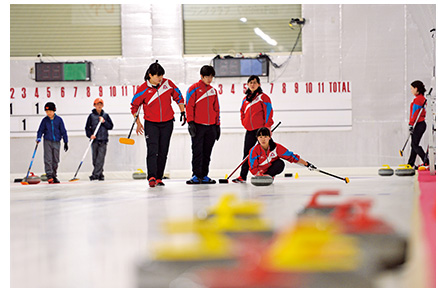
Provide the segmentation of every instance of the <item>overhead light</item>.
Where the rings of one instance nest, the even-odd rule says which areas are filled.
[[[260,29],[257,26],[255,29],[254,27],[254,32],[270,45],[275,46],[277,45],[277,41],[276,41],[270,37],[270,36],[265,33]]]
[[[247,21],[247,18],[243,17],[239,19],[241,20],[240,21],[244,23],[248,22]]]

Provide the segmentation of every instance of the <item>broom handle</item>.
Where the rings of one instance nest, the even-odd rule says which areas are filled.
[[[141,106],[139,106],[139,108],[135,116],[134,121],[132,124],[130,131],[127,138],[129,139],[132,133],[133,129],[134,126],[138,118],[141,108]]]
[[[28,169],[26,176],[24,180],[24,181],[28,182],[27,181],[29,174],[30,171],[33,164],[34,159],[37,149],[39,143],[36,143],[36,144],[32,157],[29,168]]]
[[[87,154],[92,143],[93,143],[94,139],[90,139],[89,143],[85,152],[83,156],[76,172],[73,178],[73,179],[76,178],[77,175]],[[100,120],[93,134],[95,137],[102,123]]]

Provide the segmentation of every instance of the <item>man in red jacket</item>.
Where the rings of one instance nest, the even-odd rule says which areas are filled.
[[[212,66],[206,65],[200,69],[201,80],[189,87],[186,97],[186,107],[188,127],[192,142],[192,178],[185,183],[190,184],[213,184],[217,182],[209,177],[208,178],[210,159],[215,140],[219,140],[220,134],[220,111],[217,90],[210,85],[215,75],[215,71]]]
[[[136,130],[137,134],[141,134],[145,133],[147,148],[147,156],[146,160],[148,175],[149,187],[164,186],[162,180],[166,163],[171,136],[173,130],[174,112],[171,106],[172,99],[178,104],[181,112],[180,122],[184,117],[183,126],[185,123],[185,116],[184,99],[178,87],[169,79],[163,78],[165,72],[162,66],[157,62],[150,65],[144,77],[145,82],[138,88],[131,102],[131,112],[134,116],[139,109],[140,105],[143,105],[144,119],[144,128],[139,118],[136,119],[137,126]]]
[[[257,137],[258,143],[250,150],[248,162],[249,164],[249,169],[252,174],[256,176],[265,175],[269,175],[273,177],[279,174],[284,170],[285,164],[281,159],[285,159],[291,163],[299,163],[307,167],[311,170],[316,169],[316,167],[310,163],[300,158],[300,156],[290,151],[282,145],[274,142],[271,137],[271,133],[269,129],[264,126],[257,131]]]

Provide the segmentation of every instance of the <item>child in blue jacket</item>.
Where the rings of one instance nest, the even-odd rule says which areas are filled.
[[[55,104],[52,102],[47,102],[44,107],[47,116],[43,118],[38,129],[36,143],[41,142],[41,139],[44,135],[44,159],[45,171],[49,184],[60,183],[60,182],[57,178],[57,171],[60,153],[60,142],[62,138],[64,141],[64,147],[65,153],[68,149],[68,136],[62,118],[55,114],[56,108]]]

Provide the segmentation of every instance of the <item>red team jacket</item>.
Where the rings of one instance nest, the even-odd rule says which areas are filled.
[[[420,111],[422,107],[425,103],[426,99],[423,95],[420,94],[415,97],[410,106],[410,118],[409,125],[413,126]],[[426,112],[426,108],[424,108],[417,122],[421,122],[425,120]]]
[[[272,141],[269,147],[267,152],[263,149],[259,143],[258,143],[250,150],[248,162],[249,164],[249,169],[252,174],[255,175],[259,172],[265,174],[268,169],[274,161],[280,158],[288,161],[292,163],[297,163],[301,157],[297,154],[295,154],[280,144]]]
[[[243,126],[246,130],[251,131],[258,129],[262,127],[266,127],[270,128],[273,123],[273,113],[271,101],[267,95],[263,93],[258,93],[254,99],[250,103],[245,97],[243,100],[240,112],[241,112],[241,122]]]
[[[209,125],[220,125],[220,111],[217,91],[212,86],[208,85],[208,86],[201,80],[189,87],[187,91],[186,100],[186,110],[187,122],[193,121],[198,124]]]
[[[163,78],[161,83],[157,89],[153,88],[149,81],[147,81],[138,88],[131,102],[131,113],[134,114],[138,111],[139,106],[143,103],[144,119],[153,122],[165,122],[174,119],[174,112],[171,103],[172,98],[177,104],[184,103],[184,99],[178,87],[169,79]]]

